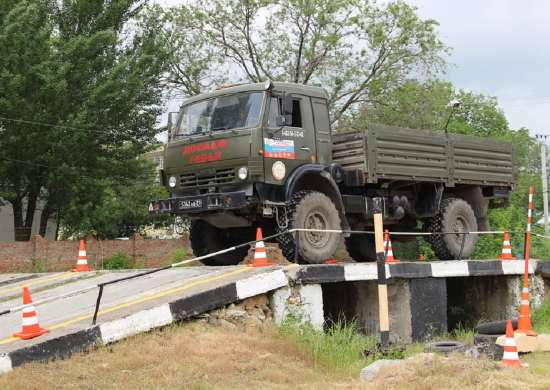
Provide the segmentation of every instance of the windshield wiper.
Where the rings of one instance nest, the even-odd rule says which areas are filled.
[[[184,134],[176,134],[171,138],[175,140],[176,139],[180,137],[185,137],[192,141],[195,140],[190,136],[192,135]]]
[[[232,133],[237,134],[239,133],[237,131],[226,126],[221,127],[213,128],[212,131],[225,130],[230,130]]]

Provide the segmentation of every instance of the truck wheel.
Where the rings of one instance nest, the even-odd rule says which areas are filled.
[[[374,235],[368,234],[352,234],[348,237],[345,237],[345,241],[346,249],[348,253],[353,260],[357,262],[372,262],[376,261],[376,251],[374,239]]]
[[[450,198],[442,201],[440,211],[435,217],[429,219],[428,224],[428,230],[433,233],[450,232],[469,232],[477,230],[477,222],[473,210],[467,202],[458,198]],[[465,240],[462,252],[462,258],[469,258],[474,252],[477,242],[477,234],[469,234],[465,235],[461,234],[446,234],[444,235],[432,235],[429,241],[434,252],[437,257],[442,260],[449,260],[458,259],[463,239]]]
[[[199,257],[223,250],[247,241],[248,240],[240,240],[240,242],[229,236],[230,229],[220,229],[202,220],[192,220],[190,228],[190,239],[191,247],[195,256]],[[242,261],[246,256],[250,246],[246,246],[241,248],[208,258],[200,261],[207,266],[221,266],[236,265]]]
[[[337,209],[332,201],[322,193],[314,191],[300,191],[293,195],[287,209],[288,229],[300,228],[309,229],[315,229],[340,230],[340,220]],[[283,254],[288,261],[294,262],[296,245],[295,238],[297,233],[299,235],[298,262],[302,264],[307,263],[316,264],[323,263],[331,258],[335,253],[340,241],[340,233],[313,232],[296,232],[292,234],[285,234],[278,237],[279,245],[282,250]]]

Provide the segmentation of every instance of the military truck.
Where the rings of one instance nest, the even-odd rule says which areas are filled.
[[[490,230],[486,208],[507,207],[510,191],[518,188],[518,170],[515,150],[507,141],[439,132],[374,125],[360,132],[332,134],[326,95],[321,87],[266,81],[268,82],[228,87],[188,99],[182,106],[174,124],[170,124],[169,139],[165,147],[164,167],[160,172],[163,184],[171,195],[169,199],[151,200],[148,205],[149,214],[168,214],[189,219],[191,246],[195,255],[202,256],[253,241],[257,227],[261,227],[264,237],[296,228],[342,231],[348,252],[355,261],[366,262],[376,260],[373,235],[359,233],[373,230],[374,198],[382,198],[384,227],[393,232],[419,232],[448,233],[426,236],[439,259],[468,258],[474,251],[478,235],[462,233]],[[277,239],[284,256],[290,261],[302,263],[323,263],[333,256],[341,240],[341,234],[321,231],[302,231],[280,235]],[[243,246],[203,260],[206,265],[235,265],[243,260],[250,248]],[[393,235],[393,241],[416,239],[411,235]]]

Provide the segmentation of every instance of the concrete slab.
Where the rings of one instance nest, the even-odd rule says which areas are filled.
[[[395,360],[381,359],[376,361],[368,366],[362,369],[360,373],[360,380],[366,380],[372,383],[376,379],[381,369],[393,365],[398,364],[402,364],[405,362],[401,360]]]
[[[270,267],[252,268],[238,266],[234,267],[203,267],[173,268],[108,285],[104,287],[96,325],[91,324],[100,288],[85,289],[103,283],[137,274],[141,271],[109,272],[97,273],[93,279],[83,278],[72,280],[72,274],[58,279],[57,274],[42,278],[40,283],[29,288],[34,302],[66,294],[62,298],[34,306],[39,324],[43,328],[50,329],[50,333],[28,340],[11,337],[22,330],[22,310],[14,310],[0,317],[0,372],[34,361],[43,361],[70,356],[74,352],[96,346],[100,343],[108,343],[161,326],[252,296],[265,293],[289,285],[281,267]],[[0,289],[0,299],[6,299],[0,303],[0,312],[15,309],[23,303],[12,295],[14,290],[22,291],[20,281]],[[82,289],[86,291],[75,294],[70,293]],[[71,281],[59,284],[59,280]]]
[[[18,281],[22,281],[31,279],[36,278],[40,275],[36,274],[30,274],[26,273],[28,274],[0,274],[0,287],[7,284],[14,283]]]
[[[520,333],[514,333],[514,337],[517,349],[517,351],[521,353],[525,352],[546,351],[550,351],[550,338],[548,335],[528,336],[524,334]],[[504,335],[497,338],[496,343],[498,345],[504,346],[506,337]]]

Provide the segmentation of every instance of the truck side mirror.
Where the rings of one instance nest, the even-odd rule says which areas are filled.
[[[173,120],[173,116],[174,118],[176,114],[179,114],[176,112],[170,112],[168,113],[167,124],[168,136],[168,140],[169,142],[172,138],[174,134],[174,129],[175,123]]]
[[[287,92],[283,92],[282,107],[282,114],[285,115],[291,115],[293,112],[293,105],[292,94]]]

